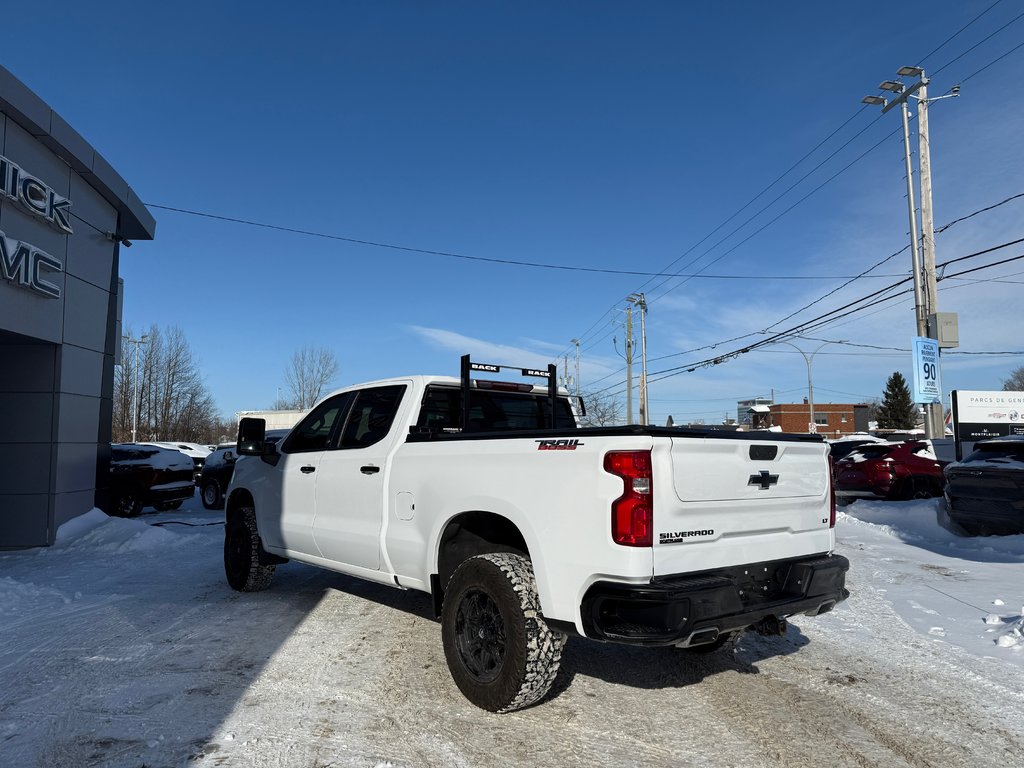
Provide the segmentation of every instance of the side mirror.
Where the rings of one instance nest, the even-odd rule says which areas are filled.
[[[265,419],[246,417],[241,419],[236,446],[237,454],[241,456],[261,456],[264,452],[266,425]]]

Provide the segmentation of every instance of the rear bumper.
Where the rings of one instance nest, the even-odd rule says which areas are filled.
[[[1014,534],[1024,532],[1024,495],[1019,499],[986,499],[967,497],[951,494],[948,487],[945,496],[949,516],[954,522],[991,530],[995,532]]]
[[[585,633],[589,637],[610,642],[645,646],[698,644],[712,641],[719,635],[747,628],[768,617],[782,618],[798,614],[818,615],[830,610],[849,595],[845,587],[845,576],[850,562],[843,556],[822,554],[804,558],[758,563],[699,573],[659,578],[647,584],[630,584],[602,581],[594,583],[583,597],[581,612]]]
[[[195,493],[195,485],[189,482],[182,482],[178,483],[170,483],[144,490],[141,495],[141,500],[146,507],[162,503],[170,503],[187,500],[193,497]]]

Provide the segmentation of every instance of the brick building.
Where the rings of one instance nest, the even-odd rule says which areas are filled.
[[[868,432],[869,408],[866,404],[850,404],[814,403],[814,418],[817,432],[827,437],[832,438],[857,432]],[[794,433],[805,433],[809,431],[810,417],[810,407],[806,401],[798,404],[775,404],[768,406],[771,416],[771,424],[781,427],[783,432]]]

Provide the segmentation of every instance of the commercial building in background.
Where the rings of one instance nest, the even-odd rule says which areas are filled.
[[[857,432],[867,432],[869,428],[869,406],[865,404],[850,404],[814,403],[814,420],[817,433],[832,439]],[[797,433],[808,433],[810,421],[810,405],[806,402],[797,404],[774,404],[769,406],[772,424],[781,428],[782,432]]]
[[[65,121],[5,68],[0,67],[0,549],[53,544],[56,528],[65,521],[107,502],[114,368],[120,340],[118,263],[121,245],[155,236],[155,220],[124,179]]]
[[[736,423],[745,426],[753,424],[752,416],[754,412],[750,410],[756,406],[769,406],[774,403],[774,399],[765,397],[757,397],[744,400],[737,401],[737,408]]]
[[[240,422],[242,418],[263,418],[266,424],[266,429],[289,429],[295,425],[298,421],[308,413],[308,409],[304,410],[276,410],[244,411],[236,412],[236,423]]]

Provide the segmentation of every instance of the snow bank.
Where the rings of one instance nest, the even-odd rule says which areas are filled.
[[[98,508],[94,508],[89,511],[70,520],[59,526],[56,532],[55,540],[58,544],[67,542],[80,537],[108,520],[108,516]]]
[[[145,552],[179,546],[192,540],[194,536],[179,534],[161,527],[156,527],[139,520],[109,517],[96,508],[67,522],[58,528],[54,547],[40,550],[42,556],[50,552],[69,551],[90,551],[98,553],[119,554],[134,552]]]
[[[912,544],[923,544],[947,550],[953,556],[970,553],[973,559],[987,560],[994,559],[1024,562],[1024,535],[979,537],[960,536],[940,525],[940,518],[945,515],[942,500],[927,499],[899,503],[859,500],[837,513],[837,520],[855,525],[869,525],[888,535]]]
[[[24,582],[8,577],[0,577],[0,616],[7,620],[27,611],[35,613],[42,607],[55,607],[69,604],[72,600],[62,592],[51,587],[39,586],[31,582]]]

